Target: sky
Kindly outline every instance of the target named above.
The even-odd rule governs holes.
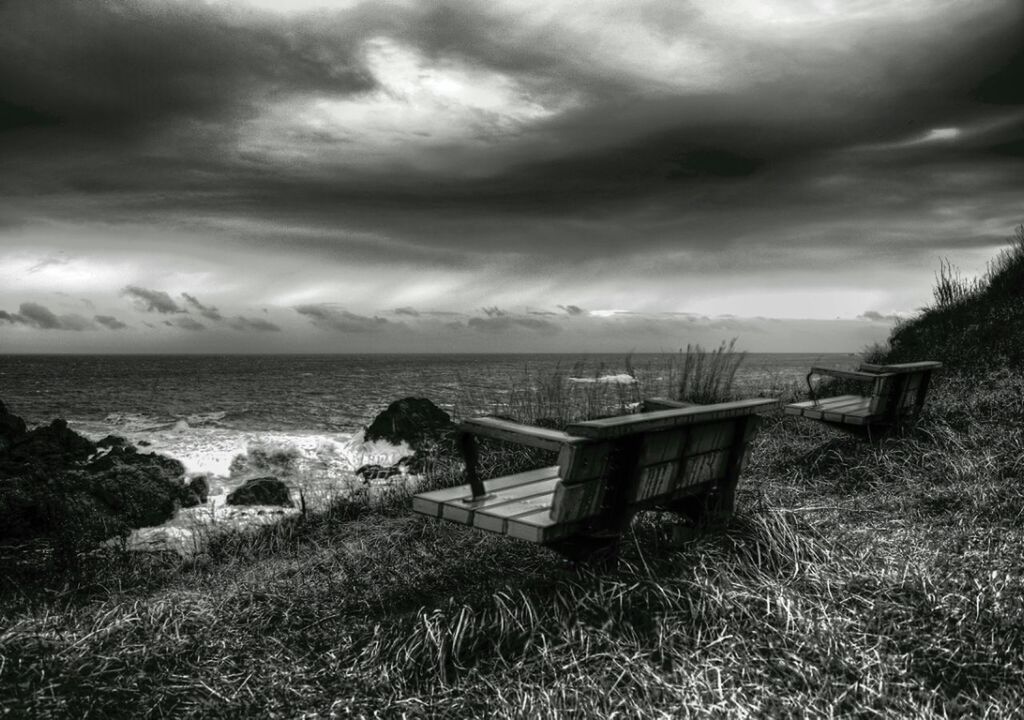
[[[0,0],[0,352],[654,352],[738,338],[737,346],[753,352],[854,352],[887,336],[894,323],[928,304],[939,259],[946,258],[968,276],[981,272],[1024,219],[1024,4],[1019,0],[871,0],[387,1]]]

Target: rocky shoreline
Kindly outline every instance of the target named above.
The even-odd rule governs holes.
[[[231,491],[221,495],[225,478],[199,474],[189,475],[180,460],[147,451],[114,434],[95,442],[69,428],[66,420],[58,419],[31,429],[0,402],[0,543],[48,540],[59,546],[86,548],[101,542],[123,542],[131,549],[172,550],[186,554],[197,550],[200,536],[208,536],[211,526],[223,528],[265,524],[299,512],[297,496],[306,509],[302,486],[290,481],[300,464],[293,448],[251,448],[233,459],[230,470]],[[365,465],[354,469],[344,488],[350,494],[361,489],[407,482],[422,472],[424,461],[443,444],[449,445],[453,427],[449,415],[424,398],[406,398],[391,403],[364,431],[363,441],[391,444],[401,458],[391,465]],[[338,498],[321,499],[320,506]]]

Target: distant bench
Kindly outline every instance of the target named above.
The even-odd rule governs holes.
[[[785,414],[796,415],[819,421],[841,430],[872,439],[888,434],[915,421],[924,405],[932,373],[942,367],[941,363],[932,361],[898,364],[862,364],[857,371],[812,367],[806,379],[812,400],[786,405],[784,409]],[[869,391],[863,395],[843,395],[821,399],[816,398],[811,379],[815,374],[862,382],[869,385]]]
[[[469,488],[461,486],[414,495],[413,511],[547,546],[577,559],[605,549],[613,551],[637,510],[658,509],[679,513],[698,523],[732,513],[736,488],[750,442],[757,428],[756,410],[779,402],[771,399],[756,399],[693,407],[665,400],[649,401],[644,407],[657,410],[573,424],[564,432],[487,417],[466,420],[458,426]],[[558,465],[483,481],[478,475],[475,435],[558,452]]]

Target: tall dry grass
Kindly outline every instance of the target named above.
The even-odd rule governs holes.
[[[713,350],[706,350],[699,345],[691,344],[677,353],[666,353],[639,364],[631,353],[624,356],[621,366],[591,365],[582,360],[570,365],[559,365],[549,370],[539,370],[526,366],[519,377],[512,380],[507,391],[500,400],[484,398],[470,391],[464,392],[456,404],[455,413],[462,418],[482,413],[506,417],[522,422],[558,427],[574,422],[635,412],[644,398],[660,397],[700,404],[710,404],[735,399],[737,373],[746,357],[746,352],[735,351],[735,338]]]

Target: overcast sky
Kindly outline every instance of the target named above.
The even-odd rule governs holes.
[[[0,4],[0,352],[658,351],[734,338],[748,351],[854,351],[887,335],[893,319],[927,304],[940,256],[976,274],[1024,218],[1024,4],[1019,0],[705,0],[402,2],[111,0],[3,0]]]

